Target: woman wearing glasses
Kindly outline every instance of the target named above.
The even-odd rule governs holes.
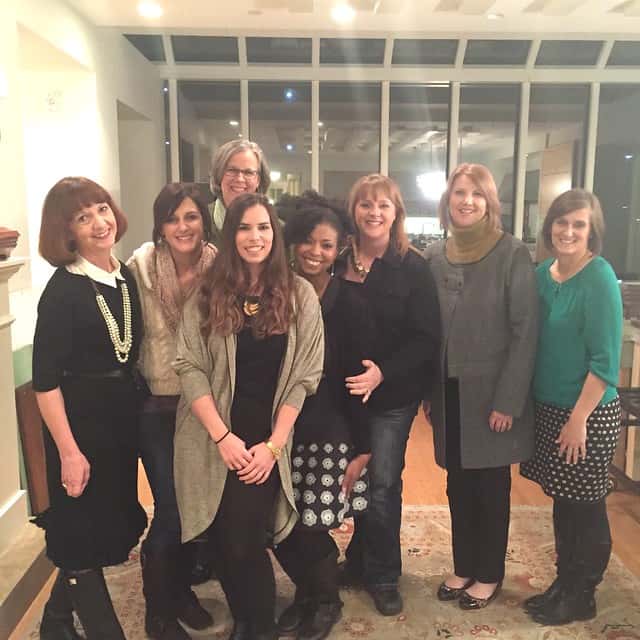
[[[210,176],[210,188],[216,198],[213,208],[212,218],[213,224],[213,242],[217,245],[227,210],[235,198],[244,193],[266,193],[270,184],[270,173],[262,149],[255,143],[245,139],[236,139],[226,142],[217,149],[212,158]]]

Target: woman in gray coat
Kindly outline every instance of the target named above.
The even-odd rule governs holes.
[[[533,416],[530,388],[537,342],[537,299],[534,272],[526,245],[501,230],[500,205],[494,180],[486,166],[463,163],[452,172],[439,206],[441,224],[448,233],[447,239],[428,247],[425,253],[438,288],[442,321],[441,367],[425,404],[430,409],[437,464],[447,470],[447,493],[451,512],[454,572],[440,586],[437,595],[443,601],[458,600],[462,609],[483,609],[498,595],[503,578],[509,522],[511,477],[509,465],[531,458],[534,444]]]

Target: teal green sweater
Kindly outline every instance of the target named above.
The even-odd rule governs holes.
[[[614,271],[606,260],[598,255],[577,274],[563,283],[557,283],[551,277],[549,269],[554,259],[548,260],[539,265],[536,271],[538,291],[540,298],[540,333],[534,382],[534,398],[539,402],[565,408],[573,408],[579,396],[589,371],[606,383],[607,387],[599,404],[607,403],[617,396],[616,386],[618,382],[622,335],[622,304],[620,290]]]

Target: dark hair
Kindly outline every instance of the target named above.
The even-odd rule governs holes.
[[[209,270],[204,274],[200,294],[199,305],[202,317],[201,331],[206,338],[214,331],[224,336],[241,331],[245,323],[242,304],[250,286],[250,275],[247,265],[237,253],[236,240],[238,229],[245,213],[251,207],[262,206],[268,213],[273,233],[273,244],[260,275],[261,293],[260,311],[252,318],[252,331],[257,338],[287,332],[293,316],[294,277],[287,263],[282,231],[274,208],[263,194],[247,193],[236,197],[227,211],[216,258]]]
[[[487,208],[487,216],[493,229],[501,229],[501,207],[495,181],[491,173],[487,167],[481,164],[464,163],[457,166],[449,176],[446,188],[441,197],[438,210],[441,226],[446,231],[451,223],[449,208],[449,204],[452,190],[457,179],[461,176],[467,176],[482,194],[486,202]]]
[[[211,217],[206,203],[199,188],[194,183],[184,183],[176,182],[165,185],[161,190],[155,200],[153,206],[153,210],[154,224],[152,234],[152,239],[155,245],[158,245],[162,237],[162,227],[186,198],[190,198],[196,205],[201,215],[203,224],[204,234],[204,240],[210,241],[212,234],[212,224]]]
[[[211,160],[210,175],[210,188],[213,194],[218,198],[222,198],[222,190],[221,185],[223,176],[229,162],[234,155],[246,151],[250,151],[254,153],[258,162],[259,172],[259,182],[256,191],[260,193],[267,193],[271,181],[270,171],[263,152],[259,145],[249,140],[238,138],[229,141],[221,145],[214,153]]]
[[[336,230],[338,237],[338,247],[344,247],[348,236],[354,233],[353,224],[343,203],[337,200],[329,200],[313,190],[307,190],[300,196],[292,196],[286,193],[275,206],[280,218],[285,221],[284,239],[287,247],[305,242],[316,227],[320,224],[327,224]]]
[[[553,222],[560,217],[581,209],[588,209],[590,213],[590,232],[588,242],[588,247],[591,252],[597,255],[601,254],[605,227],[604,218],[600,202],[596,195],[579,187],[565,192],[555,198],[551,204],[544,221],[541,233],[545,247],[552,252],[553,248],[551,233]]]
[[[395,208],[395,219],[392,224],[390,232],[390,244],[398,254],[404,257],[408,250],[410,245],[404,226],[406,215],[406,209],[398,185],[390,178],[381,174],[371,174],[358,179],[352,187],[349,195],[348,206],[349,213],[355,221],[355,208],[359,201],[372,196],[377,197],[382,195],[390,200]],[[359,231],[354,221],[356,238],[358,239]]]
[[[111,196],[105,189],[95,182],[85,177],[65,177],[56,183],[49,191],[44,199],[39,237],[39,254],[52,265],[58,267],[73,263],[78,255],[71,229],[71,223],[74,215],[85,208],[98,203],[107,203],[112,210],[115,218],[117,227],[115,239],[116,242],[122,237],[128,227],[126,217],[113,200]]]

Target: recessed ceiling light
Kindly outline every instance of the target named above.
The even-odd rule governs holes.
[[[166,140],[165,141],[165,145],[170,145],[170,141]]]
[[[165,92],[165,93],[169,91],[168,89],[169,88],[165,86],[164,88],[163,86],[163,92]]]
[[[495,12],[494,12],[487,14],[487,19],[490,20],[500,20],[504,18],[504,14]]]
[[[150,1],[143,1],[138,4],[137,8],[139,15],[145,18],[151,19],[155,19],[159,18],[163,15],[164,11],[160,5],[154,2]]]
[[[291,102],[295,101],[296,97],[297,97],[297,93],[294,89],[290,88],[288,88],[284,90],[284,96],[285,100]]]
[[[630,160],[628,159],[633,159],[633,154],[625,154],[625,159]]]
[[[333,6],[331,10],[331,16],[334,21],[339,24],[347,24],[353,21],[355,17],[356,13],[352,6],[345,2],[341,2]]]
[[[290,152],[294,150],[294,145],[290,143],[286,143],[288,144],[285,144],[285,149]]]
[[[318,127],[323,127],[324,125],[325,124],[321,121],[318,122]]]
[[[229,123],[230,126],[235,127],[239,126],[239,122],[236,120],[230,120]]]

